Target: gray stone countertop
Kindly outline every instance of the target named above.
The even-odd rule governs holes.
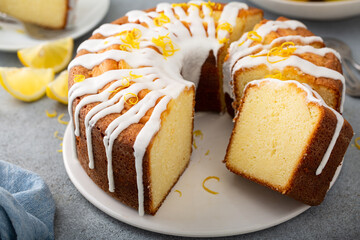
[[[66,106],[45,97],[35,103],[26,103],[16,100],[0,87],[0,159],[13,163],[37,173],[46,181],[50,188],[56,203],[55,228],[56,239],[179,239],[175,237],[154,233],[131,226],[112,218],[95,207],[80,194],[69,179],[65,170],[61,153],[57,152],[60,147],[60,141],[52,136],[55,131],[64,132],[66,126],[58,123],[56,119],[47,118],[44,110],[55,110],[59,113],[65,113],[65,119],[69,119]],[[355,147],[353,139],[345,156],[343,167],[338,179],[322,204],[316,207],[312,207],[300,215],[284,223],[268,229],[253,233],[229,237],[229,239],[359,239],[360,231],[360,150]],[[343,39],[352,49],[354,57],[360,62],[360,16],[349,19],[334,21],[303,21],[318,36],[329,36]],[[135,0],[112,0],[109,12],[101,23],[109,22],[123,15],[130,10],[151,8],[159,1]],[[355,134],[355,138],[360,136],[360,99],[351,98],[347,96],[343,114],[353,127]],[[0,52],[0,66],[15,67],[20,67],[21,65],[15,53]],[[91,35],[89,33],[74,42],[76,47]],[[277,15],[265,11],[265,18],[276,19]]]

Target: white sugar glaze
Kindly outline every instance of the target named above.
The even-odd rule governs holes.
[[[89,168],[93,169],[95,165],[92,147],[92,129],[100,119],[110,114],[119,113],[124,109],[124,96],[128,93],[138,94],[143,88],[151,90],[145,97],[123,114],[119,116],[108,125],[103,140],[108,161],[107,172],[108,172],[109,192],[115,191],[112,161],[112,149],[114,142],[122,131],[134,123],[138,123],[148,110],[154,107],[152,114],[137,136],[134,145],[135,164],[138,192],[139,214],[144,215],[144,193],[142,164],[145,151],[152,138],[159,131],[161,123],[160,116],[166,109],[169,102],[174,99],[186,88],[196,86],[200,76],[201,67],[211,51],[212,51],[216,59],[218,50],[222,45],[218,40],[215,22],[211,15],[212,11],[203,1],[192,1],[186,12],[182,7],[164,3],[158,4],[155,12],[133,11],[126,14],[129,22],[121,25],[113,24],[104,24],[92,34],[101,34],[106,39],[90,39],[84,42],[79,46],[78,51],[85,50],[89,52],[74,59],[69,65],[68,70],[78,66],[88,69],[92,69],[108,59],[117,61],[124,60],[134,69],[113,70],[105,72],[99,76],[88,78],[81,82],[74,84],[69,91],[69,112],[72,113],[74,99],[81,98],[74,111],[74,118],[70,113],[75,136],[80,136],[80,130],[79,115],[82,108],[89,104],[97,103],[87,114],[84,121],[89,161]],[[141,31],[139,49],[134,49],[130,52],[112,49],[101,53],[96,53],[116,44],[120,45],[124,42],[115,35],[125,31],[130,31],[135,28]],[[247,9],[247,5],[242,3],[228,3],[224,8],[220,18],[221,23],[235,24],[240,9]],[[167,36],[171,38],[174,48],[179,50],[172,56],[166,58],[148,46],[155,47],[162,51],[152,40],[161,36]],[[130,74],[141,75],[139,78],[131,79],[132,85],[117,92],[109,99],[111,92],[122,85],[122,79],[130,76]],[[156,26],[154,18],[159,17],[162,12],[169,18],[170,22],[165,23],[161,26]],[[104,91],[99,93],[98,91],[114,80],[120,80],[113,83]],[[222,30],[221,36],[228,38],[229,34]],[[135,23],[136,22],[145,23],[148,27]],[[190,23],[188,29],[182,22]],[[200,8],[204,17],[199,17]],[[203,22],[207,23],[207,30],[205,30]],[[160,97],[164,97],[156,105],[155,104]]]
[[[263,82],[270,82],[275,83],[279,85],[283,85],[291,83],[297,85],[297,87],[305,91],[307,95],[306,96],[307,102],[312,102],[325,107],[332,111],[336,115],[337,122],[332,138],[325,153],[322,158],[321,162],[318,167],[316,171],[316,175],[320,175],[325,167],[327,163],[334,148],[336,142],[339,136],[344,123],[344,118],[335,110],[327,105],[320,95],[315,91],[307,84],[302,84],[297,81],[291,80],[282,81],[277,79],[269,78],[264,79],[251,81],[244,87],[244,92],[248,86],[253,85],[259,85]]]

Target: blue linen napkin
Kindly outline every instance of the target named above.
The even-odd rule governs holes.
[[[53,228],[55,208],[55,204],[50,191],[48,187],[42,179],[36,174],[4,161],[0,160],[0,239],[4,240],[13,239],[25,240],[38,239],[54,239],[54,232]]]

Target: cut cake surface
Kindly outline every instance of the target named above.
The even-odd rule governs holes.
[[[321,203],[328,189],[333,176],[337,168],[340,164],[353,134],[352,128],[342,116],[324,104],[319,96],[315,97],[309,88],[295,81],[282,81],[274,79],[267,79],[251,82],[246,88],[235,121],[235,126],[230,141],[225,159],[226,165],[231,171],[310,205],[317,205]],[[332,147],[330,146],[333,139],[337,143]],[[331,153],[327,158],[326,154],[327,150]]]

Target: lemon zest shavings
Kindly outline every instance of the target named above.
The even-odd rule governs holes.
[[[124,101],[128,104],[130,105],[134,105],[138,102],[138,98],[136,94],[132,93],[128,93],[124,95]]]
[[[55,110],[51,113],[48,112],[48,110],[44,111],[46,112],[47,117],[52,118],[56,117],[57,116],[57,112]]]
[[[279,47],[274,47],[271,49],[270,50],[267,55],[267,61],[272,64],[280,62],[285,60],[289,58],[296,50],[295,44],[292,42],[285,42]],[[272,57],[275,56],[281,57],[281,59],[275,61],[271,61],[270,57]]]
[[[70,123],[61,119],[63,118],[65,114],[63,113],[59,115],[57,119],[60,124],[68,125],[66,124]]]
[[[111,93],[115,93],[115,94],[119,92],[123,89],[125,88],[122,86],[118,86],[120,87],[114,88],[116,89],[108,92]]]
[[[165,24],[170,22],[170,18],[165,15],[164,13],[160,13],[159,16],[153,19],[155,26],[160,27],[164,25]]]
[[[218,24],[217,31],[222,30],[227,31],[230,35],[233,31],[233,27],[230,23],[226,22],[223,23],[219,25]],[[224,38],[222,39],[218,39],[218,41],[220,44],[224,44],[228,42],[229,40],[228,38]]]
[[[119,48],[120,50],[130,52],[132,50],[131,46],[126,44],[123,44],[119,46]]]
[[[193,133],[195,137],[200,137],[202,141],[203,137],[203,134],[201,130],[195,130]]]
[[[267,54],[261,54],[257,55],[249,55],[249,57],[256,58],[256,57],[260,57],[267,56]]]
[[[261,43],[262,41],[262,37],[255,31],[251,31],[247,33],[247,38],[256,42]]]
[[[175,192],[178,192],[180,196],[181,198],[182,196],[182,192],[178,190],[175,190]]]
[[[130,84],[130,82],[129,77],[126,77],[121,80],[122,87],[124,87],[124,88],[129,86]],[[124,82],[125,80],[125,84]]]
[[[275,70],[274,73],[266,75],[265,78],[272,78],[281,80],[285,80],[283,76],[282,77],[282,73],[278,70]]]
[[[217,31],[222,30],[226,31],[230,33],[234,32],[233,31],[233,26],[229,23],[227,22],[225,22],[223,23],[219,25],[218,24]]]
[[[214,9],[216,4],[213,2],[212,2],[209,0],[210,1],[201,3],[201,5],[206,7],[210,10],[210,14],[208,15],[212,16],[213,12],[213,8]]]
[[[173,8],[178,7],[183,7],[181,8],[186,7],[189,6],[185,3],[175,3],[171,4],[172,9]]]
[[[205,154],[206,156],[209,155],[210,151],[211,150],[207,150],[207,152]]]
[[[355,145],[360,151],[360,137],[356,137],[358,138],[355,138],[354,143],[355,141]]]
[[[128,77],[123,77],[121,80],[121,84],[123,85],[114,89],[116,90],[110,91],[108,92],[111,93],[117,93],[123,89],[129,86],[130,84],[130,80],[131,80],[143,77],[143,75],[137,75],[132,73],[132,71],[130,71]]]
[[[239,46],[243,45],[247,40],[248,39],[252,40],[256,42],[261,43],[263,39],[262,38],[256,31],[249,31],[247,34],[247,36],[245,40],[238,45]]]
[[[58,134],[60,133],[57,131],[54,132],[54,137],[60,140],[63,140],[63,137],[60,137]]]
[[[62,153],[63,151],[64,150],[61,149],[57,150],[57,152]]]
[[[193,144],[192,144],[195,149],[199,148],[197,147],[195,139],[193,139]]]
[[[120,38],[120,40],[125,44],[120,45],[119,49],[125,51],[130,51],[133,49],[139,49],[140,47],[140,43],[139,39],[141,38],[142,34],[141,30],[137,29],[138,28],[134,28],[131,30],[123,31],[115,35],[116,36]]]
[[[16,32],[20,34],[25,34],[25,31],[21,29],[16,29]]]
[[[132,73],[132,70],[131,72],[130,70],[129,75],[131,79],[135,79],[143,77],[143,75],[137,75]]]
[[[153,37],[152,40],[152,42],[162,50],[162,53],[165,59],[166,59],[166,57],[172,56],[176,53],[175,52],[179,50],[180,49],[175,49],[175,48],[170,37],[168,36],[169,34],[169,33],[163,36],[159,36],[158,38]]]
[[[193,6],[199,8],[200,8],[200,5],[199,5],[195,3],[188,3],[189,6]]]
[[[228,42],[230,40],[228,38],[224,38],[219,40],[218,39],[219,44],[224,44]]]
[[[214,191],[213,191],[206,187],[205,184],[208,180],[212,179],[216,179],[219,183],[220,180],[219,177],[214,176],[210,176],[206,178],[205,178],[202,184],[203,188],[208,192],[212,194],[216,194],[215,195],[219,193]]]
[[[75,75],[74,80],[74,82],[78,83],[84,81],[85,80],[85,76],[80,74],[79,75]]]

